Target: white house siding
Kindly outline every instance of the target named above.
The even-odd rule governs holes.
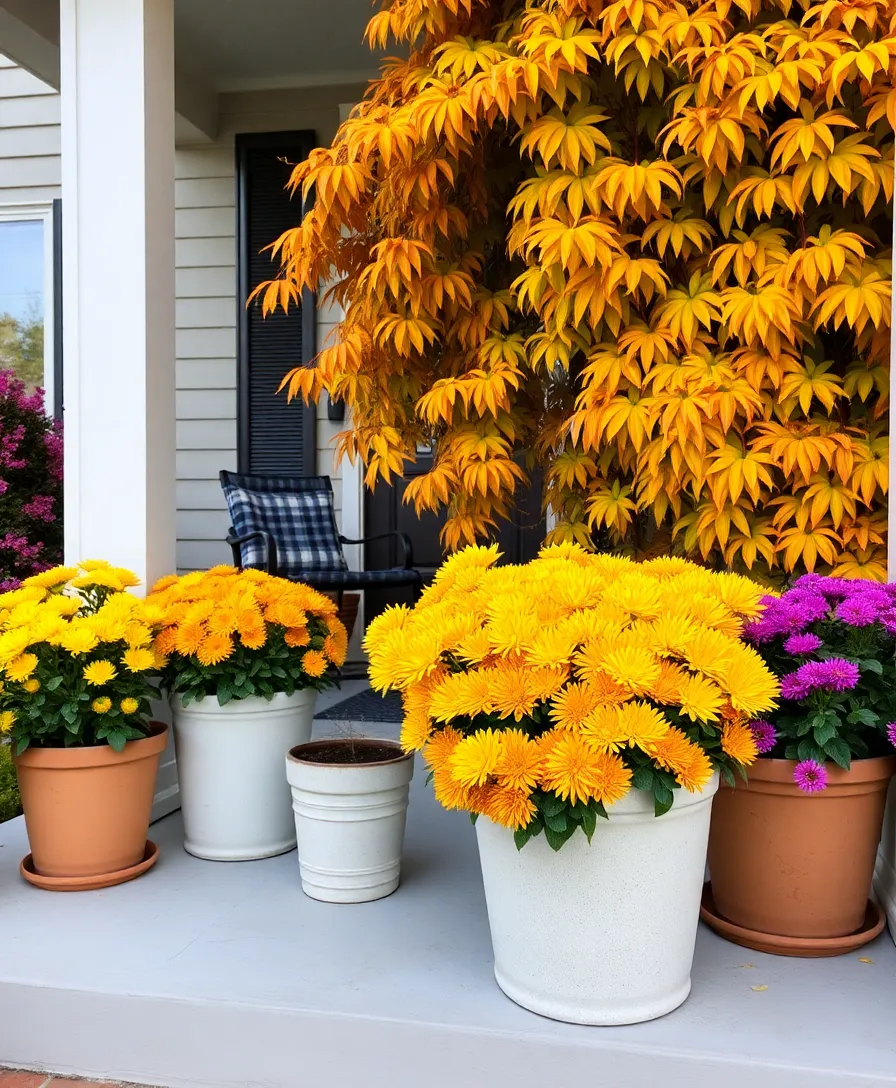
[[[339,103],[356,102],[363,89],[355,85],[220,95],[220,136],[216,143],[177,148],[176,167],[177,539],[177,564],[180,571],[202,568],[230,559],[224,540],[229,522],[217,476],[222,468],[236,469],[236,325],[237,321],[235,211],[235,133],[313,129],[321,143],[329,142],[339,122]],[[0,204],[45,202],[61,196],[59,94],[51,88],[0,55]],[[332,476],[338,515],[342,504],[340,473],[333,460],[333,439],[343,425],[329,423],[323,410],[317,428],[318,472]],[[335,314],[322,305],[318,315],[319,344],[333,327]]]
[[[51,88],[0,54],[0,205],[47,203],[60,196],[61,178],[60,153],[60,110],[59,95]]]

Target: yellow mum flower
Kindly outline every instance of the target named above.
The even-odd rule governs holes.
[[[154,640],[153,645],[155,652],[164,656],[170,655],[175,649],[178,636],[178,631],[176,627],[168,627],[159,633]]]
[[[105,714],[112,708],[112,702],[110,698],[106,696],[102,696],[93,700],[91,704],[92,709],[98,714]]]
[[[159,593],[177,584],[179,580],[178,574],[171,574],[161,578],[154,583],[151,592],[155,594]]]
[[[454,750],[463,738],[461,733],[452,727],[448,726],[434,733],[424,749],[424,759],[429,769],[433,771],[449,767],[449,762]]]
[[[129,624],[125,633],[125,638],[130,649],[134,649],[146,647],[150,645],[153,637],[152,632],[149,627],[142,623],[135,621]]]
[[[145,648],[127,649],[123,655],[123,661],[128,670],[132,672],[143,672],[155,667],[155,655],[152,650]],[[200,646],[200,657],[201,659],[202,648]]]
[[[326,655],[333,664],[340,668],[344,663],[347,653],[347,637],[344,627],[341,632],[337,631],[333,631],[325,638],[323,650]]]
[[[670,728],[665,736],[649,746],[648,754],[663,768],[674,774],[679,784],[691,792],[698,792],[704,788],[712,776],[712,766],[708,757],[702,748],[690,742],[684,734],[676,728]]]
[[[27,680],[26,680],[23,686],[25,691],[31,694],[35,694],[40,690],[41,686],[40,681],[33,677]]]
[[[731,758],[745,766],[751,765],[758,757],[758,751],[752,731],[747,727],[737,722],[727,722],[722,726],[721,741],[722,750]]]
[[[320,651],[312,650],[308,650],[304,655],[302,659],[302,669],[311,677],[319,677],[323,675],[327,668],[327,659]]]
[[[218,664],[231,656],[234,648],[232,639],[228,636],[223,634],[210,633],[203,638],[196,655],[201,664],[207,666]]]
[[[88,559],[80,561],[79,568],[88,572],[111,569],[111,564],[107,560],[99,559]]]
[[[264,622],[259,616],[258,622],[254,625],[248,624],[242,624],[239,628],[239,635],[241,643],[248,648],[254,650],[263,648],[267,640],[267,628]]]
[[[500,752],[495,767],[495,772],[499,785],[515,790],[523,790],[530,791],[538,782],[543,764],[543,755],[538,745],[534,742],[522,730],[507,730],[500,734]]]
[[[23,586],[34,586],[46,588],[54,588],[68,582],[79,574],[79,568],[71,566],[56,566],[48,570],[32,576],[23,581]]]
[[[117,677],[117,672],[114,665],[109,660],[99,660],[89,663],[83,670],[83,679],[89,684],[93,686],[101,686],[111,682]]]
[[[115,572],[111,569],[97,568],[89,573],[78,576],[71,583],[74,588],[79,589],[107,588],[121,592],[125,587]]]
[[[750,647],[738,645],[729,664],[719,682],[722,689],[728,696],[733,708],[751,715],[756,715],[772,710],[776,705],[780,690],[778,681],[771,673],[757,652]]]
[[[204,622],[200,621],[189,622],[185,620],[177,629],[175,644],[176,651],[183,656],[192,656],[198,653],[199,648],[206,636],[206,628]]]
[[[598,708],[585,718],[580,728],[581,736],[586,743],[597,752],[617,752],[629,743],[630,733],[623,726],[620,719],[620,708],[615,706],[604,706]]]
[[[555,696],[549,710],[550,717],[559,728],[572,730],[579,729],[592,712],[597,709],[599,702],[598,692],[590,684],[572,682]]]
[[[95,631],[88,627],[80,624],[73,624],[59,636],[59,642],[62,648],[72,655],[80,655],[88,653],[97,647],[100,640]]]
[[[471,788],[453,778],[451,771],[446,767],[440,767],[433,772],[433,784],[434,794],[439,803],[448,810],[463,809],[470,811]]]
[[[433,720],[426,714],[418,711],[404,715],[400,737],[402,748],[406,751],[417,751],[422,750],[432,734],[433,726]]]
[[[519,789],[499,787],[490,790],[482,813],[499,825],[515,830],[525,827],[530,823],[537,810],[528,789]]]
[[[541,785],[546,789],[552,790],[562,799],[574,804],[580,801],[586,802],[596,797],[599,788],[603,755],[596,752],[577,734],[565,732],[552,746],[546,755]]]
[[[648,694],[659,678],[660,672],[659,662],[649,651],[635,647],[624,647],[609,651],[604,655],[603,668],[612,680],[634,694]]]
[[[36,668],[38,663],[38,659],[36,655],[32,653],[25,653],[14,659],[6,668],[6,675],[8,680],[21,683],[26,680],[32,675]]]
[[[678,683],[677,701],[683,714],[693,721],[708,722],[717,720],[724,702],[720,688],[710,680],[701,676],[687,676]]]
[[[662,712],[646,703],[634,702],[616,708],[620,731],[625,735],[627,743],[632,747],[636,746],[644,750],[652,743],[662,738],[670,728],[670,724]]]
[[[138,700],[130,697],[123,699],[120,703],[120,708],[123,713],[127,715],[135,714],[139,708],[139,704]]]
[[[16,720],[16,715],[14,711],[7,710],[7,711],[0,712],[0,733],[6,734],[10,732]]]
[[[288,628],[284,634],[284,640],[287,645],[294,648],[298,648],[306,646],[311,642],[311,636],[307,626],[299,626],[301,627]]]
[[[0,633],[0,667],[4,666],[25,652],[30,643],[30,631],[21,629]]]
[[[489,671],[489,693],[494,712],[504,718],[513,718],[518,721],[532,713],[539,697],[531,670],[524,667],[519,668],[500,668]]]
[[[493,729],[479,730],[470,736],[465,737],[457,746],[451,755],[449,763],[452,774],[456,781],[468,786],[482,785],[495,770],[501,751],[500,734]]]

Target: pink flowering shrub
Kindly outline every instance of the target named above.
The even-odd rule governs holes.
[[[18,587],[22,579],[58,564],[62,555],[62,426],[45,415],[43,391],[39,389],[30,395],[12,370],[0,370],[0,593]]]

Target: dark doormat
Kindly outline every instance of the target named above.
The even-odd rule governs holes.
[[[371,690],[367,690],[340,702],[315,716],[317,719],[363,721],[387,723],[397,723],[403,720],[401,696],[393,691],[384,697]]]

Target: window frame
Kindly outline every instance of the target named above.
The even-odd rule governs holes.
[[[44,331],[44,384],[46,413],[58,416],[61,400],[60,376],[58,372],[61,357],[57,350],[58,331],[57,298],[57,270],[56,221],[58,214],[54,207],[55,201],[32,203],[14,203],[0,204],[0,223],[41,221],[43,225],[43,252],[44,266],[43,289]]]

